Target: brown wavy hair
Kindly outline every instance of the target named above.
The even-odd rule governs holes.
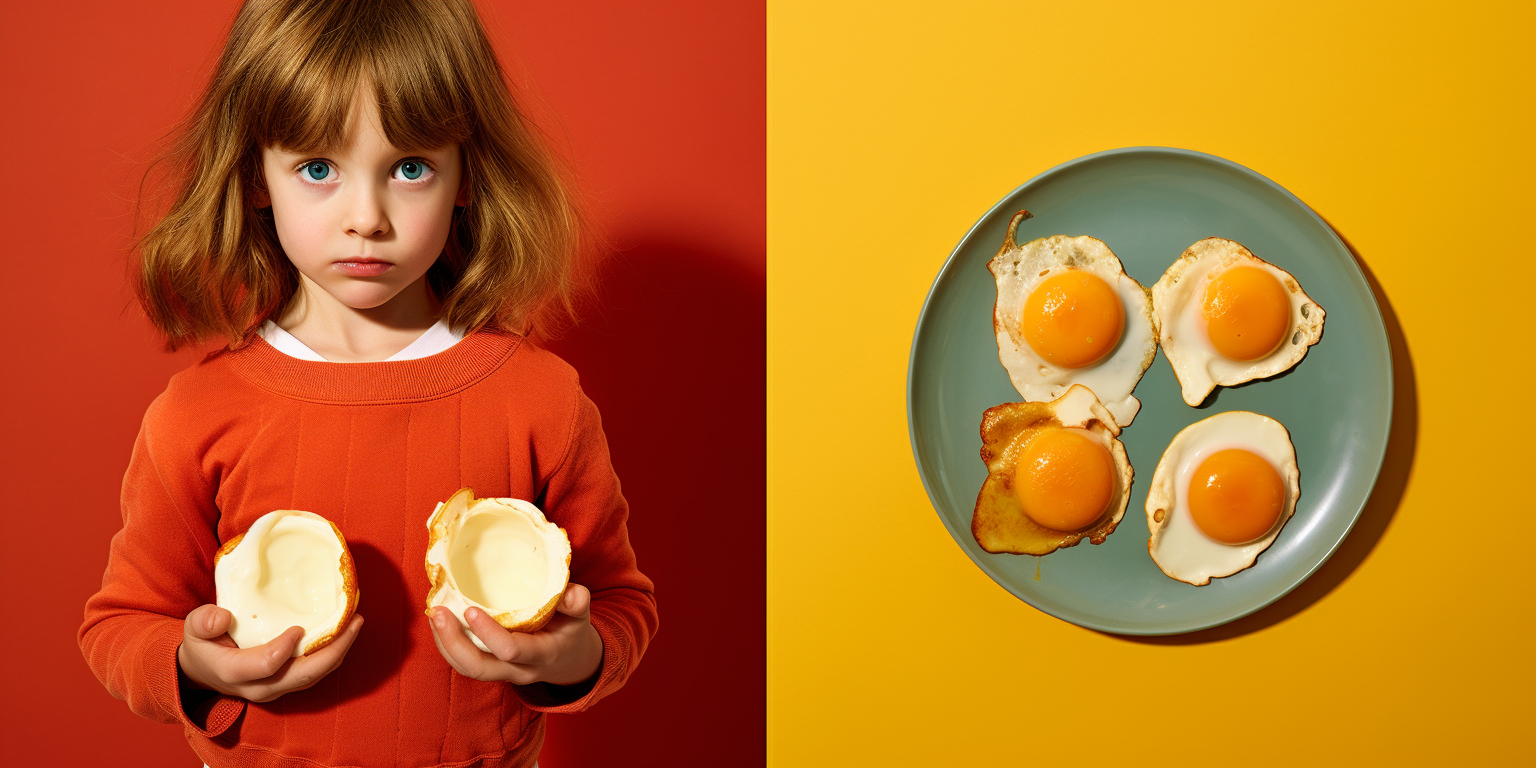
[[[299,273],[280,248],[270,208],[255,208],[253,192],[264,187],[260,148],[274,145],[294,152],[317,153],[345,144],[348,111],[357,89],[371,85],[387,140],[404,151],[458,144],[470,193],[467,206],[454,208],[452,229],[443,253],[426,274],[448,325],[467,334],[486,326],[546,337],[573,314],[574,258],[584,228],[563,169],[518,105],[471,0],[247,0],[238,12],[211,79],[192,112],[172,131],[170,147],[145,171],[136,218],[143,205],[143,187],[159,162],[169,166],[170,207],[133,246],[131,277],[136,296],[155,327],[165,335],[167,351],[223,335],[232,349],[251,341],[265,320],[278,318],[299,287]]]

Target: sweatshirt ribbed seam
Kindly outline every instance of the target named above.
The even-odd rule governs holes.
[[[345,530],[348,507],[351,471],[350,466],[355,438],[355,411],[348,411],[348,418],[346,455],[344,460],[342,501],[340,515],[340,520],[337,524],[338,529]],[[334,763],[339,740],[339,715],[335,703],[340,701],[342,688],[341,676],[346,665],[342,664],[332,671],[334,678],[335,698],[330,709],[333,720],[333,731],[331,751],[327,762]],[[344,632],[345,625],[341,628]]]
[[[545,480],[545,485],[555,477],[564,466],[572,453],[572,447],[575,441],[576,425],[581,409],[582,391],[578,385],[575,389],[575,395],[572,402],[571,415],[567,427],[566,443],[559,462],[551,469]]]
[[[455,432],[457,436],[456,465],[457,481],[456,486],[460,488],[465,487],[464,478],[464,441],[463,437],[464,429],[464,399],[461,395],[457,400],[457,420],[455,426]],[[445,719],[446,729],[451,730],[453,723],[453,704],[455,699],[456,675],[451,666],[445,665],[449,683],[449,691],[447,713]],[[439,755],[436,762],[442,763],[444,750],[446,746],[446,739],[439,743]]]
[[[297,493],[299,473],[299,459],[304,437],[303,432],[303,409],[301,409],[296,430],[295,447],[295,464],[293,481],[290,486],[290,508],[297,508]],[[279,718],[281,733],[278,744],[287,745],[288,718]]]
[[[290,492],[290,499],[287,506],[291,509],[297,506],[297,490],[299,483],[303,436],[304,408],[300,407],[296,416],[295,436],[293,441],[294,451],[294,464],[292,478],[289,486]]]
[[[177,517],[186,528],[190,538],[199,542],[199,547],[205,547],[204,543],[198,539],[197,530],[188,519],[185,511],[164,480],[154,456],[154,447],[148,430],[145,429],[146,457],[157,481],[163,493],[177,512]],[[212,561],[213,553],[204,549],[201,553],[206,561]],[[180,617],[182,621],[186,617]]]
[[[401,519],[409,519],[410,479],[410,466],[411,448],[410,437],[415,407],[408,407],[406,411],[407,421],[405,432],[403,457],[404,457]],[[396,739],[393,761],[394,765],[400,765],[400,747],[404,729],[403,724],[403,677],[396,681],[397,695],[396,708]],[[403,658],[410,625],[408,621],[402,621],[399,634],[400,654]],[[402,535],[399,562],[405,564],[408,537]],[[408,589],[403,614],[410,617],[412,611]]]

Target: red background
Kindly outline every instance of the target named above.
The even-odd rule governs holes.
[[[594,215],[616,252],[603,268],[601,294],[581,325],[554,346],[581,371],[583,385],[602,410],[616,465],[632,507],[631,532],[642,568],[656,583],[662,630],[628,686],[585,714],[552,717],[541,765],[738,765],[764,762],[765,22],[761,3],[481,2],[481,14],[509,73],[538,98],[533,110],[575,169]],[[107,693],[85,665],[75,641],[85,599],[99,587],[110,538],[120,526],[118,497],[131,446],[146,406],[197,353],[164,354],[123,279],[133,197],[154,141],[185,113],[208,75],[238,3],[182,2],[5,3],[0,18],[8,34],[0,52],[6,175],[0,190],[4,278],[0,285],[5,440],[0,440],[0,568],[10,599],[0,643],[4,692],[0,699],[0,765],[198,766],[178,727],[144,721]]]

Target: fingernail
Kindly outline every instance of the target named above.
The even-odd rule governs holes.
[[[440,629],[446,629],[446,624],[440,612],[434,612],[433,619],[434,624]]]

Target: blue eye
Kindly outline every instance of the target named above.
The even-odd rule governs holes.
[[[407,180],[417,181],[427,169],[424,164],[416,161],[406,161],[399,166],[400,170],[405,176]]]
[[[306,164],[303,170],[311,181],[320,181],[326,178],[329,174],[329,165],[322,161],[316,161]],[[314,170],[317,166],[320,170],[318,175]]]

